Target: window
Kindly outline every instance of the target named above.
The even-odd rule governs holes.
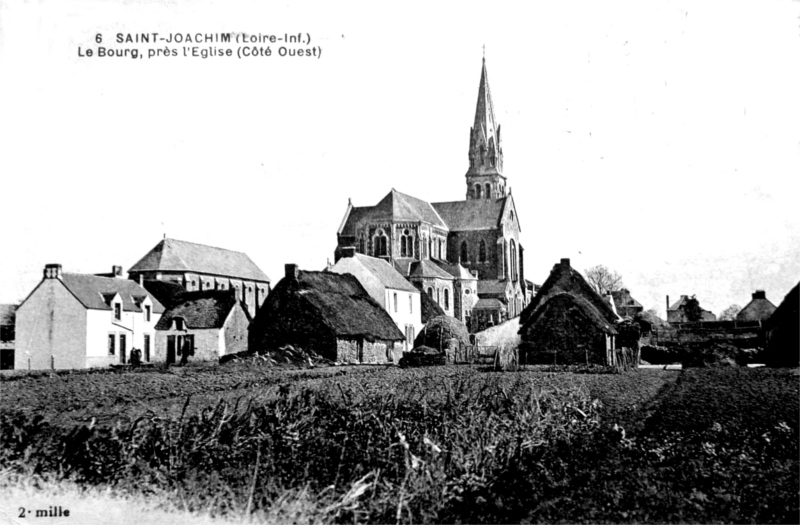
[[[409,294],[409,313],[413,314],[413,295],[411,294]]]
[[[442,239],[438,239],[438,257],[441,261],[445,259],[445,254],[443,248],[443,243]]]
[[[374,239],[374,256],[379,257],[388,255],[388,239],[383,230],[378,230],[376,235]]]
[[[394,293],[393,296],[394,312],[397,313],[398,311],[398,300],[397,293]]]
[[[175,330],[184,330],[184,320],[179,318],[177,319],[175,319]]]
[[[510,267],[510,275],[512,281],[516,281],[518,277],[517,272],[517,255],[516,244],[513,238],[510,243],[510,254],[509,252],[510,259],[509,263]]]
[[[365,253],[365,242],[363,237],[359,239],[359,253]]]
[[[119,303],[114,303],[114,319],[117,320],[121,320],[121,304]]]
[[[476,184],[475,187],[475,197],[476,199],[480,199],[481,197],[481,188],[480,184]]]
[[[0,327],[0,341],[4,342],[13,341],[15,340],[15,325],[4,325]]]
[[[145,362],[149,362],[150,360],[150,346],[151,342],[150,335],[148,334],[144,334],[144,358]]]
[[[115,334],[109,334],[108,337],[108,354],[111,355],[115,355],[116,352],[115,347]]]
[[[151,306],[149,305],[145,305],[145,320],[146,322],[150,322],[151,320]]]
[[[490,199],[491,197],[491,188],[489,183],[486,183],[485,188],[485,197],[486,199]]]
[[[448,289],[444,289],[444,308],[445,310],[449,310],[449,291]]]
[[[484,240],[481,240],[479,247],[479,262],[486,262],[486,244]]]
[[[461,242],[460,253],[461,261],[463,262],[467,262],[468,260],[468,247],[466,241]]]
[[[430,286],[427,291],[428,294],[431,299],[433,299],[433,290]]]

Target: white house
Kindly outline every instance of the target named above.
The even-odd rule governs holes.
[[[341,251],[341,258],[328,271],[341,274],[349,273],[359,281],[371,297],[377,301],[388,313],[397,326],[406,336],[405,350],[409,350],[413,347],[414,339],[422,328],[420,291],[416,288],[386,261],[355,252],[355,248],[345,246]]]
[[[128,363],[132,348],[142,350],[142,362],[151,361],[155,340],[155,326],[164,311],[163,306],[136,282],[122,278],[122,268],[115,265],[111,274],[98,275],[63,273],[61,264],[47,264],[44,270],[44,278],[18,308],[16,314],[15,369],[71,369],[107,366]]]

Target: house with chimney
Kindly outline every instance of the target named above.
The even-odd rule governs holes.
[[[776,309],[776,306],[766,298],[766,294],[764,290],[756,290],[752,295],[752,299],[736,316],[736,321],[764,321],[769,318]]]
[[[334,273],[354,275],[372,298],[383,307],[398,327],[405,335],[405,351],[412,350],[416,335],[423,329],[421,299],[421,292],[400,274],[394,267],[384,260],[356,253],[354,247],[347,247],[342,250],[342,257],[332,266],[326,270]]]
[[[174,239],[166,238],[161,241],[128,270],[129,278],[143,285],[150,280],[164,281],[179,285],[187,291],[234,290],[237,298],[245,304],[249,315],[254,317],[270,291],[270,279],[245,253]]]
[[[667,296],[667,323],[676,323],[689,322],[685,309],[689,296],[687,295],[681,295],[678,301],[671,305],[669,303],[669,296]],[[717,321],[717,316],[712,312],[701,308],[701,322]]]
[[[348,273],[339,274],[327,271],[302,271],[294,264],[286,264],[284,277],[274,288],[251,324],[249,334],[249,352],[263,352],[280,348],[286,345],[315,353],[338,364],[376,364],[397,363],[402,355],[406,337],[383,307],[367,291],[357,278]]]
[[[141,349],[143,362],[150,360],[155,337],[155,327],[164,311],[163,306],[136,282],[123,278],[121,266],[114,266],[112,272],[103,274],[84,274],[63,272],[61,264],[49,264],[44,267],[43,278],[16,310],[15,369],[79,369],[128,363],[132,348]]]
[[[248,339],[248,328],[251,321],[243,302],[236,297],[235,289],[184,292],[170,299],[170,305],[155,326],[156,335],[153,361],[171,364],[181,361],[185,357],[195,361],[217,361],[223,356],[247,351]]]
[[[596,292],[579,272],[572,268],[569,259],[562,259],[553,268],[540,290],[521,314],[519,333],[522,341],[521,348],[526,362],[549,364],[597,364],[610,366],[617,364],[616,339],[618,333],[616,326],[621,319],[614,310],[613,303]]]
[[[610,292],[616,312],[622,317],[632,318],[642,313],[644,309],[642,304],[632,297],[630,292],[626,287],[621,289]]]

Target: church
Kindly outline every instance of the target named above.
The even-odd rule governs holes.
[[[465,322],[472,332],[477,331],[519,315],[525,306],[527,294],[523,268],[523,248],[520,242],[520,228],[514,202],[503,173],[503,154],[500,125],[496,121],[484,57],[482,67],[474,123],[471,129],[468,154],[469,166],[465,176],[466,195],[464,200],[432,203],[392,190],[374,206],[355,207],[349,202],[337,233],[336,261],[340,258],[344,248],[353,247],[359,253],[384,259],[391,264],[415,286],[439,304],[446,313]]]

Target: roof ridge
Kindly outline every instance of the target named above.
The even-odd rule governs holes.
[[[247,255],[245,252],[237,250],[232,250],[227,248],[223,248],[218,246],[214,246],[206,244],[193,242],[194,241],[186,241],[178,239],[170,238],[164,238],[161,242],[171,241],[199,246],[230,252],[242,254]]]

